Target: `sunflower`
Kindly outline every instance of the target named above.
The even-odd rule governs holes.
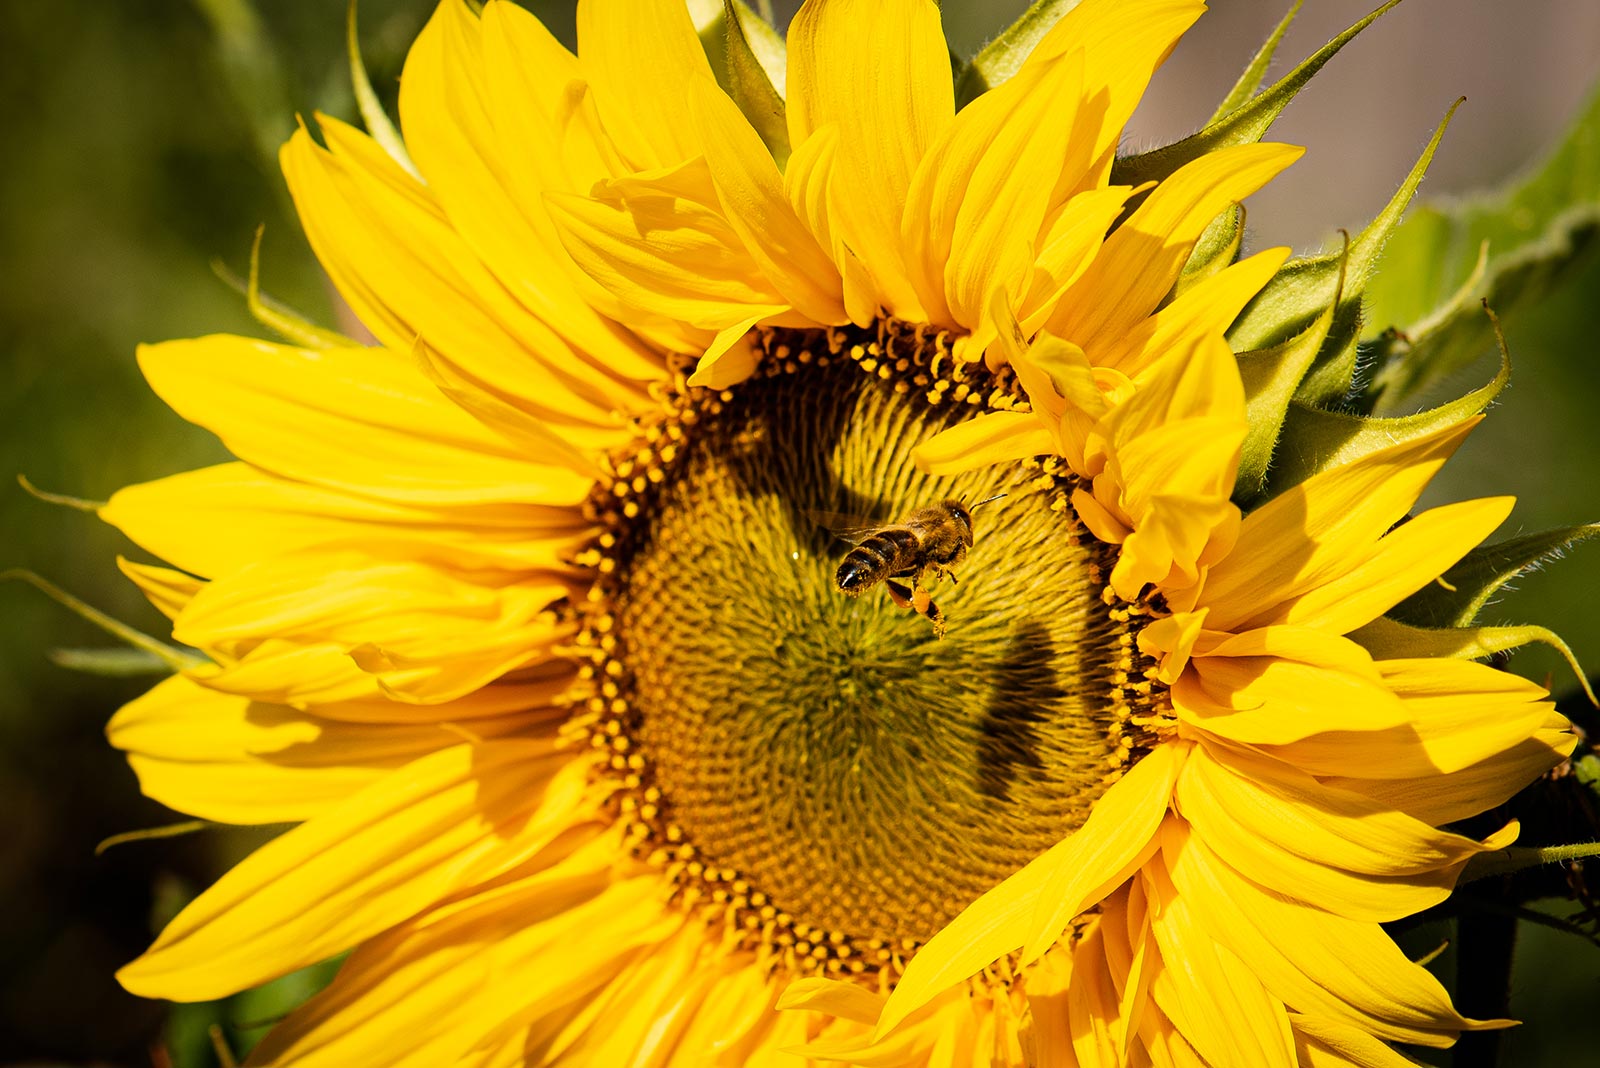
[[[1047,30],[1009,77],[957,111],[937,9],[930,0],[809,0],[787,35],[746,42],[769,63],[716,71],[683,7],[668,0],[580,4],[576,57],[520,7],[445,0],[410,52],[399,98],[405,144],[322,117],[283,147],[283,167],[314,251],[377,344],[290,326],[290,345],[220,336],[145,347],[139,361],[153,388],[180,414],[218,433],[239,461],[121,490],[101,515],[173,567],[123,565],[198,655],[111,722],[148,795],[220,823],[298,823],[221,877],[119,975],[132,992],[178,1000],[213,999],[347,952],[333,983],[275,1028],[250,1057],[263,1066],[1399,1064],[1390,1042],[1448,1046],[1462,1030],[1505,1024],[1467,1019],[1378,926],[1442,901],[1472,857],[1507,844],[1514,827],[1478,842],[1437,828],[1495,805],[1563,757],[1573,741],[1541,688],[1469,660],[1381,654],[1385,611],[1434,580],[1502,523],[1510,502],[1496,498],[1406,513],[1475,420],[1465,419],[1318,472],[1241,514],[1231,495],[1253,412],[1224,332],[1286,260],[1274,249],[1212,271],[1186,270],[1206,229],[1300,155],[1292,146],[1249,143],[1205,153],[1154,182],[1113,182],[1116,141],[1151,75],[1204,6],[1193,0],[1084,0]],[[893,521],[929,504],[995,498],[980,511],[944,506],[970,550],[911,573],[914,609],[939,596],[945,635],[895,595],[842,595],[831,515]]]

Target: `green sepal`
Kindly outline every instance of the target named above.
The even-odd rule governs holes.
[[[1459,99],[1449,110],[1403,182],[1381,212],[1342,250],[1287,262],[1248,305],[1228,331],[1228,340],[1236,352],[1271,347],[1298,332],[1325,309],[1342,287],[1334,320],[1323,350],[1302,383],[1295,399],[1308,407],[1322,407],[1342,401],[1348,393],[1356,364],[1356,346],[1360,331],[1362,296],[1386,243],[1416,191],[1459,103]]]
[[[385,111],[370,81],[359,47],[357,12],[358,0],[350,0],[347,15],[347,53],[353,91],[360,115],[369,135],[399,165],[415,178],[421,179],[420,173],[411,159],[401,136]]]
[[[212,260],[212,271],[226,284],[245,296],[248,311],[256,321],[288,342],[304,348],[318,350],[358,346],[357,342],[337,332],[316,325],[290,306],[262,293],[260,286],[260,253],[265,225],[257,227],[252,244],[248,277],[241,280],[219,260]]]
[[[1561,655],[1577,678],[1581,687],[1591,703],[1600,706],[1586,676],[1571,649],[1560,636],[1546,628],[1532,625],[1518,625],[1479,627],[1423,628],[1386,617],[1380,617],[1346,636],[1367,650],[1375,660],[1426,658],[1482,659],[1535,643],[1545,644]]]
[[[1315,320],[1297,335],[1273,347],[1241,353],[1237,357],[1247,399],[1247,419],[1249,431],[1243,444],[1233,497],[1242,506],[1261,496],[1265,490],[1269,470],[1290,406],[1302,380],[1325,343],[1339,303],[1337,294]]]
[[[166,665],[172,673],[198,667],[208,662],[198,654],[166,644],[96,609],[33,572],[18,569],[0,572],[0,580],[19,580],[32,585],[83,619],[138,650],[148,653]]]
[[[1242,205],[1236,204],[1218,215],[1201,234],[1172,289],[1171,299],[1175,299],[1189,289],[1215,275],[1237,260],[1245,230],[1245,210]]]
[[[781,169],[787,162],[791,149],[788,133],[785,100],[776,86],[781,82],[786,62],[786,44],[774,28],[739,0],[723,0],[721,15],[709,21],[699,32],[719,82],[756,131]]]
[[[58,666],[76,672],[104,677],[121,678],[172,674],[172,669],[168,663],[147,650],[131,648],[59,648],[48,651],[49,660]]]
[[[1238,80],[1207,122],[1208,127],[1215,124],[1242,107],[1256,96],[1279,46],[1301,8],[1303,0],[1294,0],[1291,8],[1262,45]]]
[[[1189,137],[1151,151],[1117,160],[1113,166],[1111,183],[1137,185],[1147,181],[1164,179],[1189,162],[1225,147],[1259,141],[1298,93],[1326,63],[1370,24],[1401,0],[1389,1],[1340,34],[1268,89],[1252,97]],[[1270,38],[1265,50],[1269,61],[1276,42]],[[1248,68],[1240,84],[1246,84],[1251,76]]]
[[[1081,0],[1035,0],[1022,15],[993,39],[969,62],[962,67],[956,77],[955,99],[958,110],[979,96],[1013,77],[1040,41],[1065,15],[1078,6]]]
[[[1574,121],[1562,143],[1536,171],[1494,193],[1441,204],[1420,204],[1397,230],[1386,253],[1385,270],[1370,289],[1368,324],[1377,360],[1369,391],[1374,406],[1391,407],[1476,358],[1491,342],[1490,332],[1475,310],[1485,300],[1504,316],[1549,291],[1571,266],[1600,243],[1600,94],[1598,90]]]
[[[16,478],[21,488],[31,496],[40,501],[88,513],[97,513],[107,502],[90,500],[73,496],[48,492],[39,489],[24,475],[19,473]]]
[[[1464,867],[1457,884],[1463,884],[1489,877],[1509,875],[1530,868],[1579,860],[1600,855],[1600,841],[1559,846],[1533,847],[1513,847],[1473,856]]]
[[[1550,560],[1558,557],[1569,547],[1600,534],[1600,522],[1554,529],[1477,547],[1435,581],[1391,609],[1389,614],[1398,620],[1424,627],[1469,626],[1490,598],[1510,581]]]
[[[1459,425],[1483,412],[1510,382],[1510,359],[1502,352],[1501,367],[1488,384],[1430,410],[1401,417],[1382,418],[1310,407],[1296,400],[1287,407],[1275,463],[1268,473],[1268,496],[1274,496],[1320,472],[1352,462],[1375,451]]]
[[[95,846],[94,855],[98,856],[116,846],[134,842],[156,840],[177,837],[201,831],[219,825],[209,821],[196,819],[177,823],[119,833],[103,839]]]

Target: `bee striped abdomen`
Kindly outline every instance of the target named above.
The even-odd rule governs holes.
[[[893,528],[880,531],[853,548],[842,560],[836,575],[837,588],[848,594],[856,594],[895,574],[900,569],[899,563],[902,558],[910,558],[916,551],[918,542],[912,531],[904,528]]]

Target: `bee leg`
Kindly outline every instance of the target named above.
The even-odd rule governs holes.
[[[885,580],[885,586],[893,602],[900,608],[909,609],[913,608],[912,592],[898,582],[891,580]]]
[[[911,592],[910,605],[916,612],[929,620],[933,624],[935,638],[940,639],[944,637],[946,629],[946,619],[943,612],[932,599],[929,591],[919,585]]]

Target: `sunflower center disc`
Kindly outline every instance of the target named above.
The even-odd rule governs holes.
[[[842,360],[745,382],[718,415],[693,425],[684,454],[640,526],[616,604],[617,635],[634,685],[634,740],[650,763],[666,816],[709,868],[730,869],[799,922],[854,938],[924,941],[986,890],[1081,824],[1117,758],[1111,738],[1115,665],[1128,638],[1108,619],[1091,543],[1067,512],[1050,509],[1060,490],[1036,463],[948,478],[925,475],[911,463],[912,448],[975,411],[959,404],[937,407]],[[1003,491],[1006,496],[974,513],[976,541],[955,585],[940,583],[932,592],[948,617],[948,635],[938,641],[928,620],[895,605],[881,584],[852,599],[835,589],[834,574],[848,546],[818,519],[820,513],[853,514],[889,523],[949,496],[973,502]]]

